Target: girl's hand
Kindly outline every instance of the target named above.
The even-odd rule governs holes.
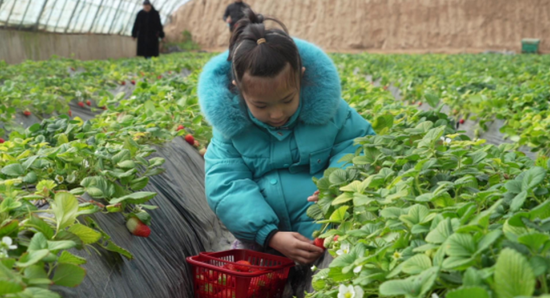
[[[319,196],[319,190],[315,191],[313,195],[307,198],[309,199],[306,199],[310,202],[317,202],[319,199],[318,194]]]
[[[324,250],[314,245],[312,241],[298,233],[294,232],[277,232],[270,240],[269,246],[281,253],[292,260],[301,264],[311,264],[324,254]]]

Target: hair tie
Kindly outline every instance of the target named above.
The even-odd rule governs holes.
[[[257,44],[259,45],[263,43],[266,43],[266,39],[265,38],[261,38],[257,40]]]

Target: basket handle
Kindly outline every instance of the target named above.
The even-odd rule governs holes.
[[[271,273],[272,270],[267,271],[263,270],[261,270],[253,272],[240,272],[232,271],[222,267],[215,266],[211,264],[199,261],[194,259],[194,257],[187,257],[186,259],[190,264],[199,266],[204,267],[208,269],[219,271],[227,274],[230,275],[242,277],[249,277],[251,278],[263,275],[269,273]],[[207,258],[217,260],[224,262],[228,262],[227,261],[220,259],[209,257]],[[205,257],[204,254],[203,257]]]

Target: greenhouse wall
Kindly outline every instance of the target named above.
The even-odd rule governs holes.
[[[314,42],[327,50],[343,51],[404,52],[444,52],[448,53],[471,52],[482,52],[488,50],[506,50],[521,51],[521,40],[525,38],[534,38],[541,39],[540,50],[544,53],[550,52],[550,1],[546,0],[355,0],[281,0],[275,1],[245,0],[256,12],[275,17],[284,22],[292,35]],[[190,31],[195,42],[205,49],[223,49],[227,47],[229,36],[229,31],[221,19],[229,0],[191,0],[174,12],[173,22],[165,27],[168,39],[175,40],[181,38],[181,33],[185,30]]]
[[[15,30],[6,30],[0,29],[0,60],[4,60],[9,64],[19,63],[26,60],[44,60],[50,58],[52,55],[85,60],[132,57],[136,56],[136,42],[131,37],[118,35],[73,34],[69,34],[41,32],[34,32]]]

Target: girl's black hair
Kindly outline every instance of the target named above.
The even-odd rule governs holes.
[[[235,24],[235,28],[230,40],[229,55],[228,60],[232,62],[232,75],[239,89],[244,90],[241,81],[245,73],[249,73],[250,76],[269,77],[275,77],[289,64],[293,70],[294,78],[299,86],[301,80],[302,68],[302,64],[298,49],[283,23],[273,18],[265,18],[260,14],[255,13],[250,9],[246,9],[244,17]],[[264,20],[269,20],[278,24],[283,29],[266,29]],[[261,39],[265,39],[265,42],[257,42]]]

